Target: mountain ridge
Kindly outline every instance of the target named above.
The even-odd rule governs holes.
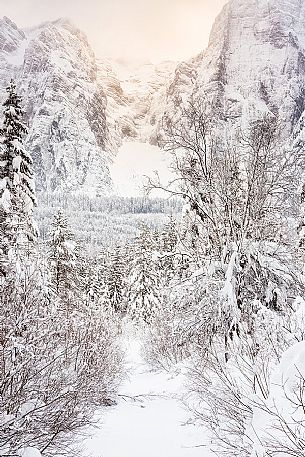
[[[1,93],[11,76],[15,77],[25,102],[27,119],[31,128],[27,140],[36,164],[36,178],[39,190],[79,192],[100,195],[111,191],[109,164],[124,141],[136,141],[157,144],[164,114],[173,119],[177,118],[181,109],[193,98],[204,98],[214,118],[234,126],[246,126],[253,119],[266,114],[276,116],[281,123],[282,139],[299,148],[305,145],[305,12],[305,6],[298,0],[231,0],[224,7],[214,22],[207,48],[184,63],[166,62],[155,65],[146,62],[134,65],[113,59],[97,59],[84,34],[66,19],[48,22],[22,31],[8,17],[0,20],[0,87]]]
[[[239,119],[243,121],[268,112],[279,117],[284,124],[286,134],[289,130],[291,134],[299,119],[297,113],[303,113],[305,106],[304,90],[305,74],[305,38],[302,26],[305,19],[305,6],[298,0],[285,1],[247,0],[243,1],[231,0],[218,16],[212,29],[207,49],[194,58],[178,66],[175,79],[169,93],[169,110],[181,102],[193,96],[207,98],[207,102],[212,106],[216,115],[229,120]],[[182,74],[186,77],[182,85],[179,79]],[[292,23],[289,17],[295,18]]]
[[[2,50],[0,54],[0,66],[2,99],[5,98],[5,87],[11,78],[15,79],[20,93],[24,101],[27,122],[30,127],[26,144],[33,154],[37,188],[41,191],[63,191],[82,192],[94,195],[108,193],[111,188],[111,180],[108,166],[109,158],[113,149],[105,117],[106,97],[97,80],[97,69],[94,54],[84,34],[77,29],[67,20],[59,20],[45,23],[24,32],[8,19],[4,18],[0,23],[0,41],[2,37]]]

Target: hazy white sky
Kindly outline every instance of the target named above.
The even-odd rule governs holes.
[[[86,33],[97,55],[103,56],[143,59],[158,61],[166,59],[175,60],[181,60],[186,59],[199,52],[207,45],[210,29],[215,18],[227,0],[9,0],[0,0],[0,14],[8,16],[21,27],[34,25],[43,21],[56,19],[60,17],[68,17],[80,28]]]

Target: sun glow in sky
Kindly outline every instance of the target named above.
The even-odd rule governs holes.
[[[215,18],[227,0],[10,0],[0,0],[0,16],[6,15],[20,27],[32,26],[44,21],[56,19],[60,17],[66,17],[86,33],[96,53],[100,57],[106,56],[116,58],[147,60],[154,62],[165,60],[182,60],[187,59],[203,50],[207,44],[210,31]]]

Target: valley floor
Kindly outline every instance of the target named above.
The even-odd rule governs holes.
[[[100,428],[90,430],[90,437],[83,443],[83,455],[93,457],[209,457],[209,450],[204,444],[204,431],[192,422],[189,412],[183,407],[183,399],[186,394],[184,386],[185,378],[182,374],[172,374],[165,372],[152,372],[141,356],[141,342],[133,337],[128,337],[125,341],[129,371],[128,377],[121,387],[118,405],[110,408],[99,417]]]

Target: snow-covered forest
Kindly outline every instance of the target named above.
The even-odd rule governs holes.
[[[124,197],[114,196],[93,198],[86,195],[74,196],[59,193],[53,194],[40,193],[38,197],[39,204],[35,209],[35,215],[39,228],[40,238],[44,240],[48,239],[53,216],[56,211],[62,209],[68,218],[73,232],[78,239],[86,243],[87,247],[97,252],[104,247],[126,244],[132,238],[136,236],[138,229],[142,222],[155,230],[167,222],[170,216],[176,217],[181,213],[182,205],[181,199],[176,199],[137,197]]]
[[[0,20],[0,72],[6,84],[0,116],[0,457],[305,457],[305,129],[305,6],[298,0],[230,0],[215,22],[207,49],[186,63],[147,64],[130,69],[122,63],[96,60],[85,35],[64,19],[21,30],[7,18]],[[133,159],[136,165],[147,152],[162,151],[170,170],[164,174],[151,170],[141,194],[132,196],[120,185],[120,196],[115,191],[115,184],[128,184],[133,192],[142,176],[128,168],[128,151],[138,149]],[[115,169],[122,182],[115,183],[110,169]],[[123,167],[114,161],[123,155]]]

